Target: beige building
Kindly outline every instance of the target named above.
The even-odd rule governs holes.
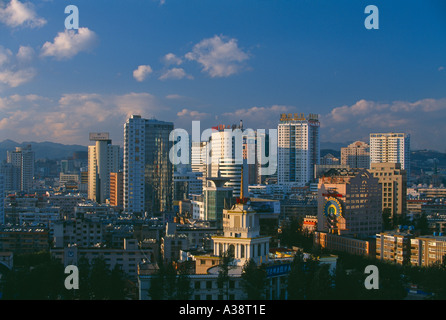
[[[387,232],[383,232],[376,235],[376,257],[377,259],[391,262],[399,264],[405,264],[409,262],[411,258],[411,240],[415,237],[411,233],[395,231],[391,231]]]
[[[436,262],[443,263],[443,259],[446,254],[446,236],[430,236],[422,236],[411,239],[410,246],[410,260],[412,265],[419,266],[427,266],[431,265]]]
[[[375,252],[375,241],[371,239],[360,239],[349,236],[340,236],[335,234],[331,234],[326,232],[314,232],[314,243],[318,245],[322,248],[335,251],[345,252],[354,255],[368,256],[370,257],[374,256]]]
[[[317,232],[315,232],[314,243],[324,248],[352,253],[352,254],[367,255],[374,254],[374,245],[376,243],[369,238],[382,230],[381,194],[381,186],[368,170],[364,169],[360,169],[340,170],[332,169],[319,179],[318,190],[318,201]]]
[[[381,232],[382,224],[381,195],[381,187],[377,180],[368,170],[364,169],[336,170],[334,169],[326,173],[323,177],[319,179],[318,190],[318,221],[317,230],[323,232],[328,232],[333,234],[359,237],[367,237],[375,234]]]
[[[407,202],[406,198],[407,190],[407,180],[406,171],[402,169],[400,163],[372,163],[370,171],[374,177],[378,178],[382,188],[382,210],[389,209],[392,217],[398,216],[399,217],[404,217],[407,212]]]
[[[119,168],[119,151],[120,147],[117,145],[112,145],[108,133],[90,133],[90,140],[95,141],[95,145],[88,147],[88,199],[101,203],[105,203],[110,197],[110,172],[117,172]]]
[[[366,168],[366,169],[370,168],[370,147],[367,143],[360,141],[356,141],[345,148],[341,148],[341,165],[347,165],[351,168]]]
[[[372,133],[370,136],[370,160],[371,164],[376,163],[401,163],[401,169],[406,170],[408,179],[410,176],[410,135],[405,133]]]
[[[243,266],[246,261],[252,258],[258,265],[268,261],[269,247],[269,243],[270,237],[260,236],[260,230],[259,215],[246,203],[235,204],[230,210],[223,210],[223,236],[213,236],[212,238],[214,245],[214,253],[217,257],[228,251],[232,252],[234,256],[234,263],[239,266]]]

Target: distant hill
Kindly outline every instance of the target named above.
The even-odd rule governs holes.
[[[66,159],[72,157],[74,152],[81,151],[87,152],[88,148],[87,146],[77,145],[67,145],[59,143],[49,142],[25,142],[19,143],[8,139],[0,142],[0,161],[6,160],[6,155],[8,150],[15,150],[16,147],[23,147],[27,145],[31,145],[33,151],[35,151],[35,159],[51,159],[49,160]]]
[[[323,149],[337,150],[339,153],[342,147],[346,147],[354,141],[350,141],[350,142],[341,143],[335,142],[320,142],[320,147],[321,151]]]

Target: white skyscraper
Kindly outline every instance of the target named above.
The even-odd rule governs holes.
[[[13,187],[10,189],[15,190],[28,191],[33,188],[34,168],[34,160],[35,158],[34,151],[31,150],[31,145],[24,147],[16,147],[16,151],[7,151],[7,162],[12,165],[11,172],[11,182],[7,182]]]
[[[243,165],[244,176],[244,180],[248,182],[249,172],[247,159],[244,159],[243,150],[243,146],[246,139],[242,134],[243,127],[241,123],[240,126],[225,126],[227,127],[220,126],[212,132],[211,141],[211,155],[212,160],[211,167],[212,167],[211,174],[212,177],[226,177],[231,179],[224,185],[227,187],[233,187],[233,197],[239,197],[241,190],[241,171]],[[245,183],[244,188],[244,194],[248,194],[248,183]],[[255,158],[255,153],[253,155]]]
[[[408,181],[410,178],[410,135],[405,133],[372,133],[370,136],[370,163],[401,163],[401,169],[407,170],[406,171]]]
[[[173,146],[173,141],[170,141],[170,134],[174,128],[173,123],[152,119],[145,119],[138,115],[132,115],[124,125],[124,146],[123,179],[123,193],[124,211],[138,215],[148,214],[159,215],[164,212],[171,212],[173,204],[173,165],[169,158],[169,153]]]
[[[88,147],[88,198],[99,203],[105,203],[106,199],[110,199],[110,172],[118,172],[119,168],[119,145],[112,145],[108,133],[90,133],[90,141],[95,141],[95,145]]]
[[[318,119],[318,115],[312,114],[305,116],[302,114],[282,114],[278,127],[278,184],[295,184],[300,187],[304,186],[312,180],[315,165],[319,164],[320,158],[320,137],[319,132],[320,124]]]

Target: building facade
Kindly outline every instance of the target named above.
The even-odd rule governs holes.
[[[397,217],[405,218],[407,211],[407,180],[406,171],[402,169],[400,163],[389,163],[372,163],[370,171],[379,181],[382,187],[382,210],[389,210],[392,218],[397,221]]]
[[[346,147],[341,148],[341,165],[347,165],[351,168],[366,168],[366,169],[370,168],[370,147],[367,143],[360,141],[356,141]]]
[[[170,140],[170,134],[174,128],[173,123],[161,121],[153,119],[144,119],[137,115],[132,115],[127,121],[124,126],[124,168],[123,172],[124,176],[124,211],[139,215],[150,214],[159,215],[163,212],[167,212],[172,210],[173,202],[173,165],[169,158],[169,154],[174,142]]]
[[[318,119],[318,115],[311,114],[307,116],[296,114],[282,114],[280,120],[278,127],[278,184],[282,184],[293,183],[299,186],[304,186],[312,180],[314,170],[314,166],[320,163],[320,137],[319,130],[320,124]]]
[[[370,161],[371,165],[374,163],[385,163],[389,162],[394,163],[401,163],[401,169],[407,170],[406,171],[408,179],[410,179],[410,135],[405,133],[372,133],[370,136]]]
[[[88,147],[88,198],[99,203],[105,203],[110,197],[110,173],[119,171],[119,153],[120,149],[118,145],[112,145],[108,133],[90,133],[90,141],[95,141],[95,145]]]

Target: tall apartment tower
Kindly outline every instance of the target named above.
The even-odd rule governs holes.
[[[356,141],[348,146],[341,149],[341,165],[347,165],[351,168],[363,168],[367,169],[370,168],[370,147],[367,143],[360,141]]]
[[[303,186],[312,181],[315,165],[319,164],[320,160],[320,136],[319,132],[320,124],[318,119],[318,115],[314,114],[304,115],[305,114],[282,114],[280,120],[278,127],[278,184],[284,184],[293,183],[299,186]]]
[[[243,136],[238,137],[234,130],[243,130],[242,122],[240,125],[226,126],[221,125],[213,128],[214,130],[211,137],[211,153],[212,157],[211,170],[211,177],[226,177],[230,180],[226,182],[225,186],[233,188],[233,197],[239,197],[241,193],[241,179],[242,165],[243,167],[245,181],[248,181],[249,175],[248,161],[244,158],[247,154],[247,137]],[[249,184],[245,183],[243,193],[248,194],[248,185]],[[252,156],[255,157],[255,152]]]
[[[169,136],[174,127],[173,122],[166,122],[153,119],[145,119],[138,115],[132,115],[124,125],[124,166],[123,174],[124,194],[123,198],[125,211],[139,215],[149,214],[154,215],[158,215],[172,210],[173,202],[173,165],[169,158],[169,153],[173,145],[173,141],[170,141]]]
[[[410,180],[410,135],[405,133],[372,133],[370,136],[370,163],[401,163],[401,169],[406,170],[408,180]]]
[[[35,156],[34,151],[31,150],[31,145],[27,145],[26,147],[16,147],[16,151],[7,151],[7,163],[10,163],[12,165],[11,172],[11,186],[13,190],[28,191],[32,188],[33,184],[34,172],[34,164]]]
[[[382,186],[382,210],[389,210],[390,214],[394,221],[398,221],[397,217],[403,218],[406,216],[407,206],[407,180],[406,171],[401,168],[401,163],[372,163],[371,167],[369,171],[377,178]]]
[[[105,203],[110,197],[110,173],[119,171],[119,145],[112,145],[108,133],[90,133],[90,141],[95,141],[95,145],[89,146],[88,149],[88,198],[99,203]]]

